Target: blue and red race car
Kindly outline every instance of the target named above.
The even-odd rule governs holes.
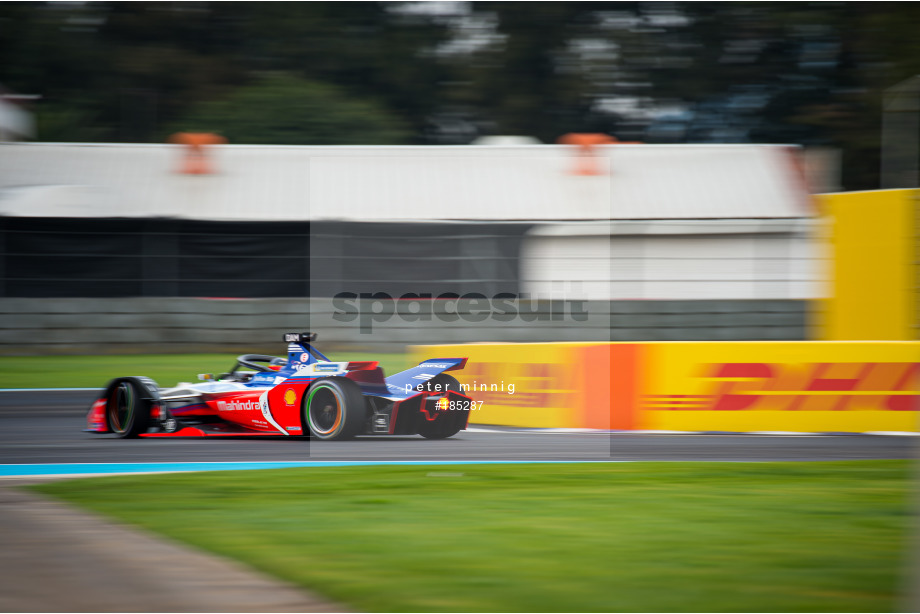
[[[184,384],[161,390],[153,380],[143,377],[119,377],[110,382],[87,414],[88,432],[113,433],[121,437],[230,436],[308,436],[325,440],[339,440],[361,435],[419,435],[434,439],[450,437],[466,427],[474,401],[462,392],[459,382],[445,372],[464,368],[467,358],[428,359],[417,366],[385,378],[376,361],[333,362],[310,345],[316,338],[315,333],[288,333],[283,336],[288,345],[288,359],[260,354],[243,354],[229,373],[199,376],[204,383]]]

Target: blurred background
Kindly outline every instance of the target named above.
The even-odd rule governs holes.
[[[576,2],[514,3],[491,2],[207,3],[9,2],[0,7],[0,75],[5,103],[27,107],[33,121],[5,128],[7,137],[43,141],[161,143],[179,131],[220,132],[232,143],[319,145],[360,144],[468,144],[487,135],[521,135],[549,143],[568,132],[602,132],[651,143],[790,143],[836,150],[841,159],[840,185],[847,190],[879,188],[881,129],[886,91],[920,73],[920,43],[915,35],[920,9],[913,3],[855,2],[836,3]]]
[[[172,352],[274,348],[276,331],[311,327],[334,347],[391,350],[410,343],[486,341],[798,340],[823,338],[916,339],[917,269],[908,283],[897,268],[897,332],[828,330],[824,301],[837,296],[831,202],[814,194],[917,187],[920,6],[914,3],[498,2],[208,3],[13,2],[0,5],[0,259],[1,353]],[[533,302],[538,318],[470,323],[378,318],[372,335],[334,319],[333,296],[340,293],[508,295]],[[906,244],[916,246],[915,204],[890,222]],[[576,322],[566,301],[584,301],[590,317]],[[602,135],[593,148],[565,135]]]
[[[281,333],[312,330],[331,359],[382,359],[389,373],[434,356],[469,356],[461,381],[515,385],[515,393],[485,392],[472,424],[571,430],[748,433],[917,433],[920,381],[920,2],[0,2],[0,378],[0,388],[91,387],[136,369],[168,386],[240,352],[284,353]],[[649,575],[619,574],[629,585],[674,599],[656,580],[675,553],[689,552],[689,592],[698,600],[700,562],[748,576],[757,605],[826,568],[834,583],[807,592],[842,600],[829,611],[875,607],[854,597],[895,595],[893,586],[860,582],[893,573],[907,521],[890,482],[874,482],[855,494],[823,498],[835,480],[805,481],[805,468],[767,479],[791,501],[776,499],[742,467],[740,498],[719,481],[711,508],[699,507],[698,477],[674,474],[693,493],[660,499],[642,491],[639,539],[653,545]],[[563,499],[603,521],[539,520],[539,534],[522,533],[517,505],[472,505],[456,518],[489,527],[486,560],[496,553],[494,535],[523,536],[508,565],[486,566],[469,595],[495,585],[493,569],[524,570],[526,602],[545,609],[540,584],[569,607],[579,586],[558,578],[587,579],[604,595],[587,609],[610,609],[608,562],[633,559],[604,552],[575,574],[530,565],[570,560],[568,550],[608,533],[613,508],[624,509],[620,479],[569,480],[583,495],[545,496],[560,480],[520,504],[541,514]],[[349,484],[344,499],[332,499],[330,526],[388,527],[390,495],[357,500]],[[70,430],[48,446],[44,426],[8,447],[17,459],[70,459],[79,447],[102,459],[122,449],[75,445]],[[412,573],[475,568],[477,562],[419,565],[416,553],[459,553],[465,540],[411,542],[394,532]],[[757,529],[766,514],[763,554],[721,529],[741,519]],[[589,435],[578,441],[578,458],[611,458],[620,439]],[[679,527],[678,544],[694,526],[710,555],[661,539],[667,525]],[[563,527],[561,556],[546,556],[546,527]],[[803,553],[799,559],[776,558],[775,542],[786,540]],[[341,510],[368,503],[368,522],[353,523]],[[769,446],[791,451],[785,438],[748,447],[759,461]],[[417,538],[417,518],[444,519],[427,508],[404,515]],[[490,523],[499,509],[516,509],[507,529]],[[602,483],[617,486],[610,505],[596,505]],[[408,440],[386,454],[423,458]],[[341,543],[364,543],[332,531],[334,567]],[[195,502],[211,535],[216,510]],[[381,578],[378,562],[349,578]],[[562,454],[540,439],[534,458]],[[852,436],[847,458],[858,458],[865,440]],[[290,523],[259,522],[284,529],[275,544],[288,544]],[[759,576],[758,556],[783,573]],[[271,515],[288,514],[273,501],[257,506]],[[720,571],[712,593],[723,597],[727,577]],[[811,554],[816,542],[831,544],[825,559]],[[830,437],[799,444],[818,453]],[[723,544],[735,544],[743,555],[726,559]],[[358,317],[343,318],[342,296]],[[491,518],[466,515],[480,506]],[[838,526],[844,509],[856,519]],[[669,438],[662,449],[687,445]]]

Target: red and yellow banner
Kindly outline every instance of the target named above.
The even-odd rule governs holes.
[[[646,355],[639,402],[640,428],[653,430],[706,431],[788,431],[813,432],[918,431],[920,364],[920,343],[831,342],[783,342],[729,343],[644,343]]]
[[[466,369],[449,373],[460,381],[464,392],[482,403],[481,408],[471,413],[470,423],[541,428],[549,428],[574,422],[573,411],[585,402],[581,395],[583,387],[579,370],[583,363],[578,352],[588,344],[475,344],[469,345],[427,346],[413,349],[413,355],[419,362],[432,357],[469,357]]]
[[[652,342],[632,343],[479,344],[417,347],[413,353],[419,360],[434,356],[468,356],[467,369],[453,373],[474,399],[483,401],[482,408],[471,415],[471,423],[528,427],[750,432],[765,431],[826,432],[917,431],[920,406],[920,342]]]

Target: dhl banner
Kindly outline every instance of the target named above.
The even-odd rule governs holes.
[[[636,343],[483,344],[432,346],[414,349],[415,358],[468,356],[467,368],[453,373],[469,395],[483,403],[471,416],[471,423],[528,427],[748,432],[765,431],[833,432],[917,431],[920,406],[920,342],[652,342]]]
[[[887,431],[918,431],[920,342],[715,342],[711,343],[643,343],[645,353],[639,402],[639,428],[654,430],[749,432],[754,431],[847,432]]]
[[[547,343],[543,344],[483,344],[413,347],[413,355],[419,363],[427,357],[469,357],[466,369],[448,373],[458,379],[464,392],[482,404],[470,416],[470,423],[541,428],[552,428],[584,421],[580,414],[586,405],[594,406],[595,410],[606,414],[608,401],[606,397],[609,360],[608,344]],[[593,404],[586,401],[584,393],[586,389],[583,354],[585,349],[592,346],[600,349],[599,358],[607,363],[598,366],[596,372],[604,398]]]

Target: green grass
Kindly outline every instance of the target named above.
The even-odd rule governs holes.
[[[49,483],[35,488],[245,563],[365,611],[672,611],[877,612],[895,609],[899,571],[911,520],[909,512],[910,472],[907,460],[797,463],[629,463],[318,468],[103,478]]]
[[[180,382],[196,382],[198,374],[207,373],[217,374],[228,371],[235,364],[236,354],[193,354],[171,355],[146,354],[137,355],[0,357],[0,389],[11,388],[101,388],[114,377],[132,375],[142,375],[152,378],[164,387],[171,387]],[[404,354],[380,354],[343,352],[328,356],[332,360],[379,360],[387,375],[409,368]]]

